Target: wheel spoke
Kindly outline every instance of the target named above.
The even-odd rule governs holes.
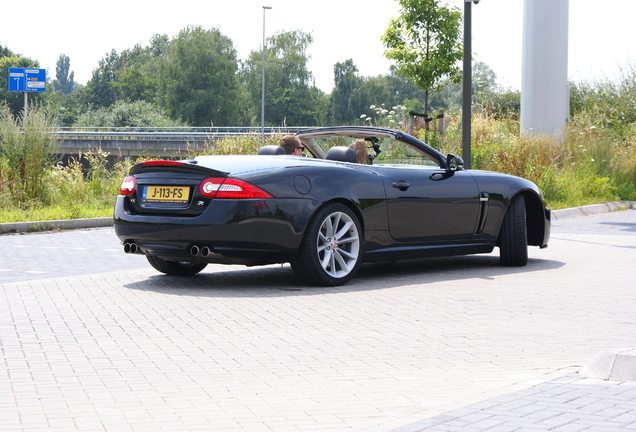
[[[341,229],[335,234],[335,238],[338,240],[344,236],[348,233],[353,223],[352,221],[347,221],[344,225],[342,229]]]
[[[344,244],[357,242],[359,239],[357,235],[353,235],[346,238],[342,239],[341,238],[338,242],[339,245],[343,245]]]
[[[333,224],[331,218],[327,218],[324,223],[323,226],[324,232],[323,236],[328,240],[329,239],[333,239]]]
[[[339,264],[341,268],[345,273],[345,274],[349,272],[350,268],[349,262],[350,263],[355,264],[355,261],[352,262],[351,257],[343,253],[345,251],[339,250],[334,253],[334,260]],[[350,259],[346,260],[345,261],[345,256]]]
[[[341,213],[337,213],[332,215],[333,216],[329,218],[330,220],[330,237],[333,239],[336,235],[335,231],[338,227],[340,223],[341,217]]]
[[[326,250],[321,260],[321,265],[324,270],[328,272],[332,258],[333,252],[332,254],[331,250]]]
[[[318,237],[318,242],[321,243],[328,243],[327,236],[327,235],[322,233],[322,231],[320,231]]]

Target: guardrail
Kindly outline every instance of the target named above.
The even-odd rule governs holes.
[[[263,133],[260,127],[128,127],[74,128],[60,128],[49,131],[61,139],[129,139],[152,140],[162,139],[173,140],[204,139],[211,140],[227,137],[239,136],[248,134],[255,135]],[[310,128],[311,127],[269,127],[264,129],[265,135],[282,135]]]
[[[200,151],[219,139],[244,135],[252,135],[259,136],[262,132],[260,127],[139,127],[109,128],[59,128],[48,132],[54,134],[58,141],[58,151],[63,161],[67,160],[69,155],[85,154],[92,150],[100,149],[110,154],[112,159],[143,156],[152,157],[181,157],[193,150]],[[305,129],[310,127],[268,127],[263,130],[266,135],[283,135]]]

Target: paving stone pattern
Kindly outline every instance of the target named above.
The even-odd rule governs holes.
[[[285,265],[264,267],[210,266],[199,277],[171,277],[158,274],[140,257],[124,255],[111,229],[0,237],[0,405],[0,430],[5,431],[393,431],[635,430],[635,384],[583,378],[575,372],[600,351],[612,347],[636,347],[636,296],[633,270],[636,259],[636,209],[617,212],[556,221],[549,249],[530,248],[530,264],[521,268],[500,268],[496,254],[363,266],[358,276],[344,287],[318,288],[304,286]],[[35,245],[48,256],[25,253]],[[78,253],[69,244],[88,248]]]

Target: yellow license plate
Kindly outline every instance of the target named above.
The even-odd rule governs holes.
[[[144,186],[142,193],[142,202],[151,203],[187,203],[189,199],[190,188],[181,186],[177,187],[173,186]]]

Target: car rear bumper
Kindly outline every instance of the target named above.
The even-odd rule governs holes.
[[[126,251],[156,256],[166,260],[251,265],[259,265],[290,261],[295,255],[300,245],[306,224],[316,206],[309,200],[216,200],[198,217],[177,217],[165,215],[131,214],[125,211],[124,201],[125,197],[118,195],[114,211],[114,220],[115,232],[122,242],[128,246]]]

